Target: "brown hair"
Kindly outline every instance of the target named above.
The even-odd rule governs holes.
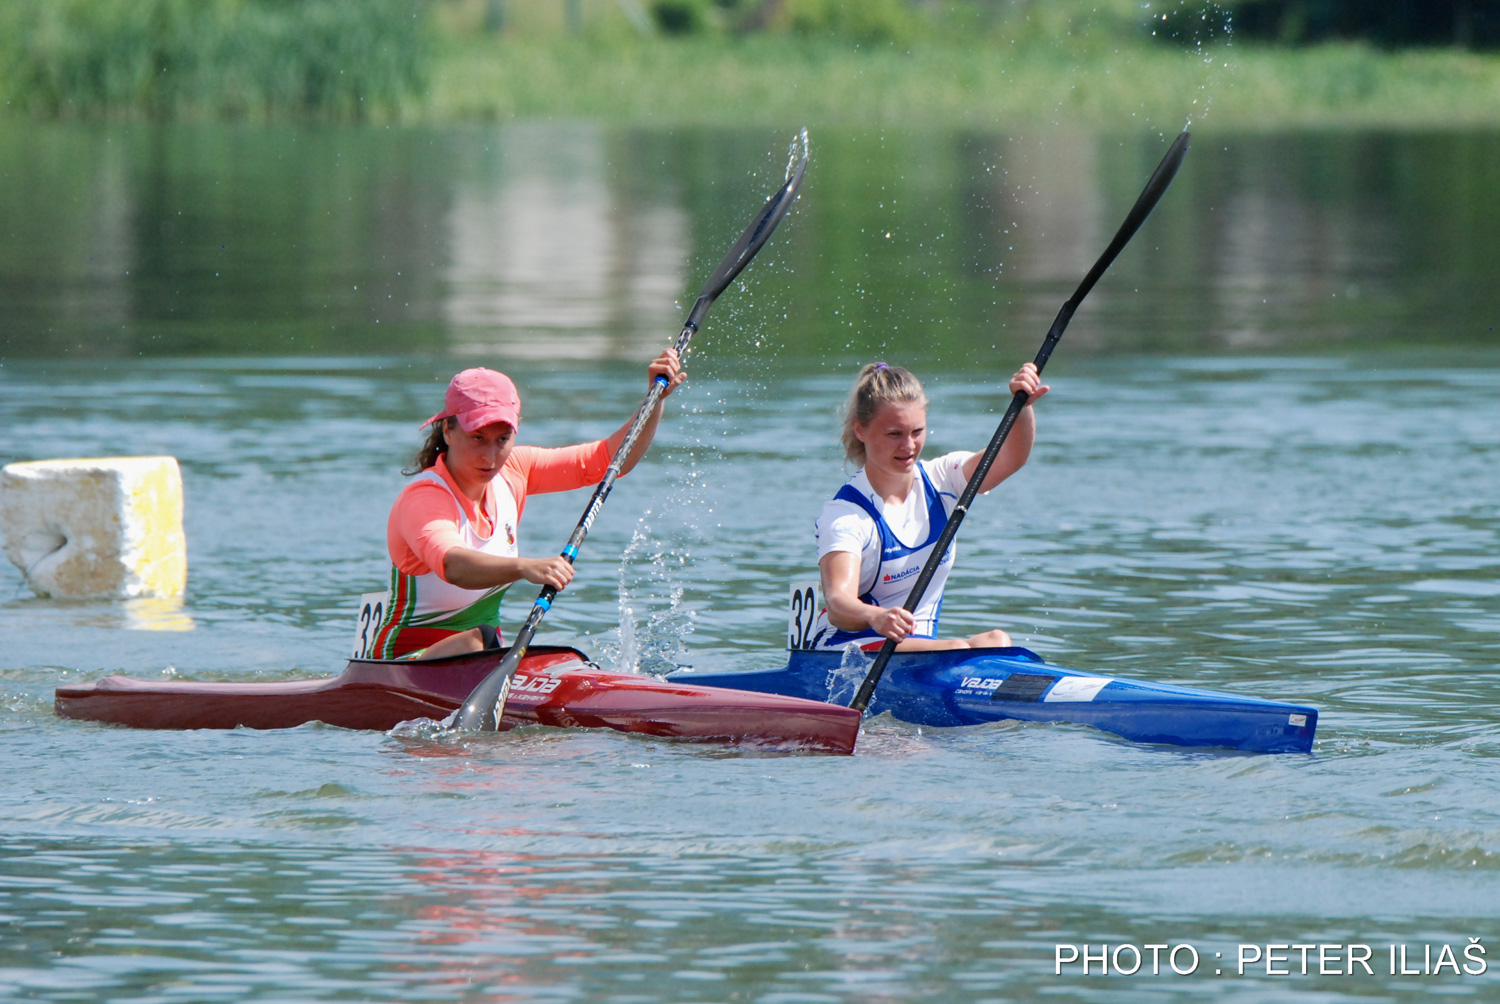
[[[882,405],[889,403],[896,404],[917,401],[925,407],[928,402],[920,382],[911,372],[900,366],[891,366],[884,362],[876,362],[867,365],[861,370],[843,408],[843,426],[841,440],[847,460],[862,467],[866,461],[865,446],[855,435],[855,424],[868,425]]]
[[[457,420],[454,416],[432,423],[426,440],[413,457],[410,465],[401,471],[404,476],[413,476],[434,466],[438,458],[447,452],[448,445],[444,436],[444,430],[452,431],[457,425]]]

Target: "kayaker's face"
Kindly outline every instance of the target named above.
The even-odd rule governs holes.
[[[466,433],[458,424],[443,430],[448,447],[446,463],[460,485],[473,484],[482,489],[498,474],[511,453],[515,443],[515,431],[509,424],[497,422]]]
[[[882,404],[868,423],[854,425],[855,436],[866,446],[866,468],[893,474],[910,475],[914,470],[924,446],[927,432],[925,405],[918,401]]]

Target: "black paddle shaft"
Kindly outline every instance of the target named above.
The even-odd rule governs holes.
[[[712,304],[764,245],[795,200],[809,160],[805,154],[779,190],[770,197],[704,285],[674,345],[679,357],[683,356],[694,333],[698,330]],[[541,590],[525,622],[499,665],[478,684],[455,714],[453,725],[466,730],[497,731],[508,695],[511,679],[558,591],[549,584]],[[618,449],[560,555],[572,564],[642,431],[667,388],[667,378],[658,376],[635,414]]]
[[[1061,307],[1034,361],[1038,374],[1043,369],[1081,302],[1149,215],[1178,171],[1189,142],[1189,132],[1183,131],[1175,140],[1149,180],[1113,239],[1070,298]],[[1024,391],[1016,393],[965,488],[903,605],[906,610],[915,611],[979,490],[1029,396]],[[886,638],[850,706],[862,712],[867,708],[897,643]]]

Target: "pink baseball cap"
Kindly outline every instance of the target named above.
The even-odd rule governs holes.
[[[450,417],[455,417],[463,431],[468,432],[496,422],[505,423],[518,430],[520,409],[519,397],[513,382],[504,374],[485,368],[477,367],[461,371],[450,381],[445,396],[444,409],[423,423],[422,429]]]

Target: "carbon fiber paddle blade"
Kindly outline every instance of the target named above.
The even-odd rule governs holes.
[[[1076,308],[1150,214],[1177,173],[1189,145],[1190,133],[1184,129],[1174,141],[1155,170],[1111,242],[1067,303]]]
[[[742,234],[705,285],[703,293],[711,299],[717,297],[743,269],[767,241],[794,201],[808,165],[808,156],[804,155],[782,187],[768,199],[763,209]]]
[[[456,728],[474,731],[496,731],[508,694],[512,675],[520,660],[520,655],[513,658],[509,653],[499,666],[475,688],[455,714],[454,724]],[[515,653],[520,646],[513,646],[510,653]]]

